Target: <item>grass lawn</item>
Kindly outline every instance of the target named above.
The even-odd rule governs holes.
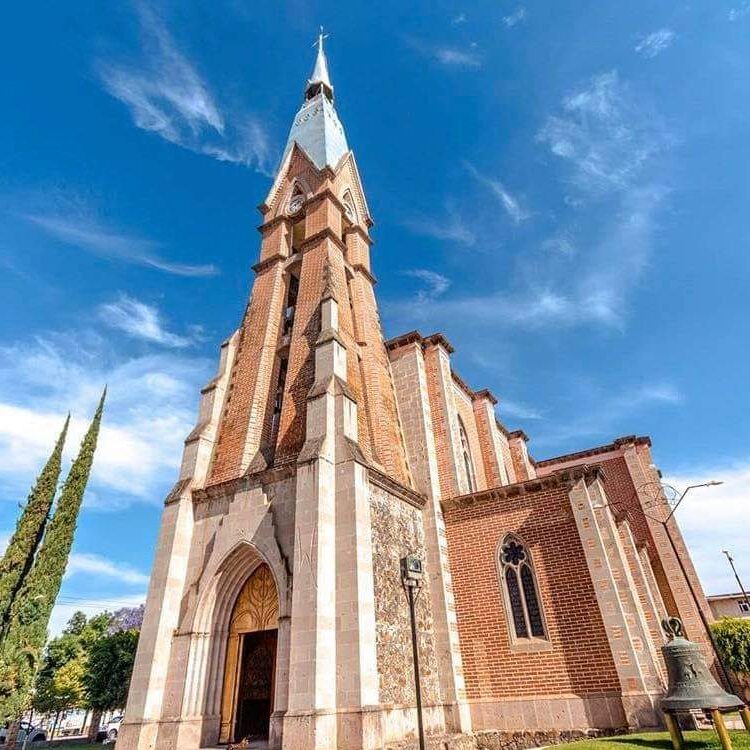
[[[654,748],[658,750],[671,750],[672,746],[667,732],[650,732],[575,742],[568,745],[573,750],[644,750],[648,748]],[[721,746],[717,734],[712,730],[684,732],[686,750],[720,750]],[[745,731],[738,730],[730,732],[734,750],[750,750],[750,735]]]

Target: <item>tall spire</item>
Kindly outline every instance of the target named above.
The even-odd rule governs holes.
[[[321,26],[317,41],[317,53],[314,68],[305,88],[305,98],[310,99],[316,96],[322,90],[329,100],[333,101],[333,87],[331,83],[328,68],[327,60],[324,49],[324,40],[329,36],[323,33],[323,27]]]
[[[345,133],[333,102],[333,86],[331,82],[324,47],[326,36],[321,29],[316,42],[317,52],[314,66],[305,88],[305,99],[293,122],[275,182],[269,193],[269,197],[274,194],[288,158],[295,143],[304,151],[319,170],[328,167],[334,170],[342,158],[349,150]]]

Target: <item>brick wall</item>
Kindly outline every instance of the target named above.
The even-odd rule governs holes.
[[[685,578],[663,527],[656,519],[665,518],[669,508],[654,501],[660,476],[653,463],[649,439],[630,436],[616,440],[610,444],[579,453],[562,456],[536,463],[538,472],[543,474],[565,467],[580,465],[601,466],[604,471],[604,487],[610,502],[617,513],[628,520],[636,546],[642,557],[647,556],[651,570],[645,570],[648,577],[653,577],[658,588],[655,597],[669,614],[679,616],[683,621],[689,638],[702,644],[708,657],[712,658],[709,642]],[[689,579],[710,621],[712,617],[689,553],[675,520],[670,523],[670,531]]]
[[[470,699],[524,695],[581,694],[619,691],[620,685],[566,490],[559,487],[514,494],[500,493],[493,499],[478,501],[464,507],[446,506],[445,517],[467,693]],[[551,646],[549,650],[526,652],[512,646],[496,561],[498,544],[508,532],[517,533],[528,546],[533,559]]]

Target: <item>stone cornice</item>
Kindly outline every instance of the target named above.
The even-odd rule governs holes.
[[[595,447],[581,451],[562,455],[534,462],[534,466],[547,466],[578,459],[583,459],[620,450],[629,445],[644,445],[651,446],[651,440],[649,436],[640,436],[630,435],[615,439],[612,443]]]
[[[315,342],[316,347],[332,341],[338,342],[346,350],[347,346],[341,334],[336,329],[328,328],[321,331]]]
[[[256,473],[239,477],[192,491],[192,495],[194,502],[201,502],[213,499],[232,496],[240,492],[252,489],[295,476],[295,468],[293,463],[289,462],[282,465],[274,466]]]
[[[344,228],[343,233],[344,237],[349,234],[356,234],[360,236],[369,246],[373,246],[374,242],[370,236],[360,225],[356,224],[352,224]]]
[[[525,442],[529,442],[529,438],[523,430],[518,429],[508,433],[508,438],[519,438]]]
[[[325,227],[304,240],[300,246],[300,251],[302,254],[324,239],[328,239],[334,243],[342,252],[346,252],[346,246],[330,227]]]
[[[261,234],[266,234],[277,225],[286,223],[291,226],[294,222],[294,218],[286,214],[281,214],[258,226],[257,229]]]
[[[473,397],[475,400],[488,399],[494,407],[498,403],[498,399],[494,395],[489,389],[482,389],[473,393]]]
[[[422,346],[423,342],[423,338],[419,331],[415,330],[383,342],[388,351],[394,351],[409,344],[416,343]]]
[[[269,468],[253,474],[240,477],[193,491],[192,496],[194,502],[199,503],[233,496],[237,493],[253,489],[295,476],[297,469],[295,460],[290,460],[282,465]],[[366,461],[357,444],[352,441],[348,441],[351,454],[350,459],[358,462],[367,468],[369,481],[412,506],[421,510],[427,502],[427,498],[420,493],[403,485]],[[176,484],[167,499],[166,503],[175,502],[191,480],[182,480]],[[317,459],[317,454],[307,457],[307,461]]]
[[[280,263],[286,260],[286,256],[280,253],[277,253],[251,266],[251,269],[257,274],[259,274],[268,268],[278,263]]]
[[[368,474],[370,482],[375,485],[398,497],[413,506],[421,510],[425,506],[427,499],[424,495],[404,485],[390,477],[383,472],[370,465],[368,468]]]
[[[430,346],[439,346],[445,349],[448,354],[452,354],[455,350],[445,335],[438,332],[425,337],[423,346],[427,347]]]
[[[441,346],[450,354],[454,352],[454,349],[446,337],[441,333],[434,333],[424,338],[418,330],[413,330],[385,342],[385,345],[388,350],[393,350],[410,343],[419,343],[424,351],[430,346]]]
[[[351,266],[352,271],[362,273],[360,274],[364,275],[373,286],[377,284],[377,279],[367,267],[360,263],[358,263]]]
[[[527,480],[509,485],[495,487],[469,494],[443,500],[441,504],[444,512],[470,507],[488,501],[511,498],[516,498],[546,490],[560,488],[568,491],[579,481],[583,480],[587,485],[605,476],[602,468],[598,466],[581,465],[557,471],[545,476]]]

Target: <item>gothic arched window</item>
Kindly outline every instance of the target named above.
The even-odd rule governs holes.
[[[515,639],[546,638],[545,628],[539,595],[530,554],[525,544],[516,535],[508,534],[500,545],[499,554],[499,564],[502,582],[505,592],[509,619],[512,623]]]
[[[468,490],[471,494],[477,490],[474,468],[469,443],[468,436],[463,422],[460,416],[458,418],[461,445],[461,449],[466,475],[468,486]]]

